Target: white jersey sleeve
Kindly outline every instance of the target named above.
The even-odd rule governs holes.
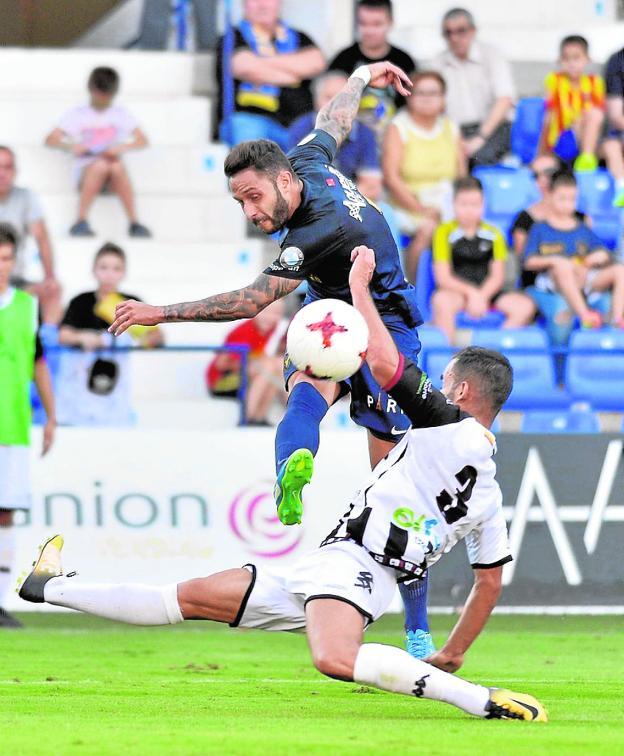
[[[509,544],[507,526],[500,505],[493,508],[492,515],[474,527],[465,537],[469,561],[473,569],[486,569],[500,566],[512,560]]]

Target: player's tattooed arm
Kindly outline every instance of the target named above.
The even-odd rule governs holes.
[[[316,119],[315,128],[323,130],[330,134],[336,141],[339,147],[350,132],[358,111],[361,97],[365,87],[364,80],[357,78],[349,78],[343,89],[326,105],[319,111]]]
[[[252,318],[272,302],[285,296],[298,287],[302,281],[282,278],[262,273],[252,284],[237,290],[211,296],[199,301],[164,306],[163,310],[164,322],[197,321],[229,321],[245,318]]]
[[[342,90],[324,107],[320,110],[317,116],[315,127],[323,130],[330,134],[340,146],[350,132],[358,111],[361,97],[364,90],[369,83],[372,88],[384,89],[388,86],[394,87],[402,96],[409,96],[412,84],[407,74],[398,67],[386,61],[382,61],[368,66],[363,66],[350,77]]]
[[[127,300],[117,306],[114,321],[108,330],[118,336],[134,325],[156,325],[160,323],[194,321],[198,322],[225,321],[252,318],[272,302],[285,296],[296,289],[302,281],[281,278],[276,276],[261,274],[252,283],[243,288],[229,292],[211,296],[201,300],[164,306],[154,306],[132,300]]]

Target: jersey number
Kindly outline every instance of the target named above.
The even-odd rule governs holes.
[[[443,517],[448,524],[452,524],[456,522],[467,514],[468,508],[467,503],[471,497],[473,489],[477,479],[477,472],[475,468],[471,466],[466,466],[455,476],[460,485],[453,496],[447,490],[443,490],[436,498],[436,502]]]

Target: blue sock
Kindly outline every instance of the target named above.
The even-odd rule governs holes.
[[[295,450],[302,448],[309,449],[315,456],[319,447],[319,425],[329,408],[326,401],[312,384],[305,382],[300,382],[295,385],[290,394],[285,414],[277,428],[275,441],[276,469],[278,473],[282,465]]]
[[[409,583],[400,583],[399,588],[405,608],[405,628],[406,632],[420,629],[429,633],[429,627],[427,615],[427,605],[428,575],[421,580],[416,580]]]

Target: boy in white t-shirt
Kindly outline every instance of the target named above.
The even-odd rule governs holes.
[[[119,75],[114,69],[107,67],[97,67],[91,72],[88,82],[90,104],[75,107],[66,112],[46,139],[45,145],[72,153],[75,158],[74,173],[80,194],[78,218],[70,230],[72,236],[95,236],[87,219],[88,211],[99,192],[109,190],[118,195],[128,216],[130,236],[146,238],[151,236],[150,231],[137,220],[134,194],[129,177],[121,158],[124,152],[145,147],[148,140],[134,118],[125,108],[112,104],[119,88]]]

